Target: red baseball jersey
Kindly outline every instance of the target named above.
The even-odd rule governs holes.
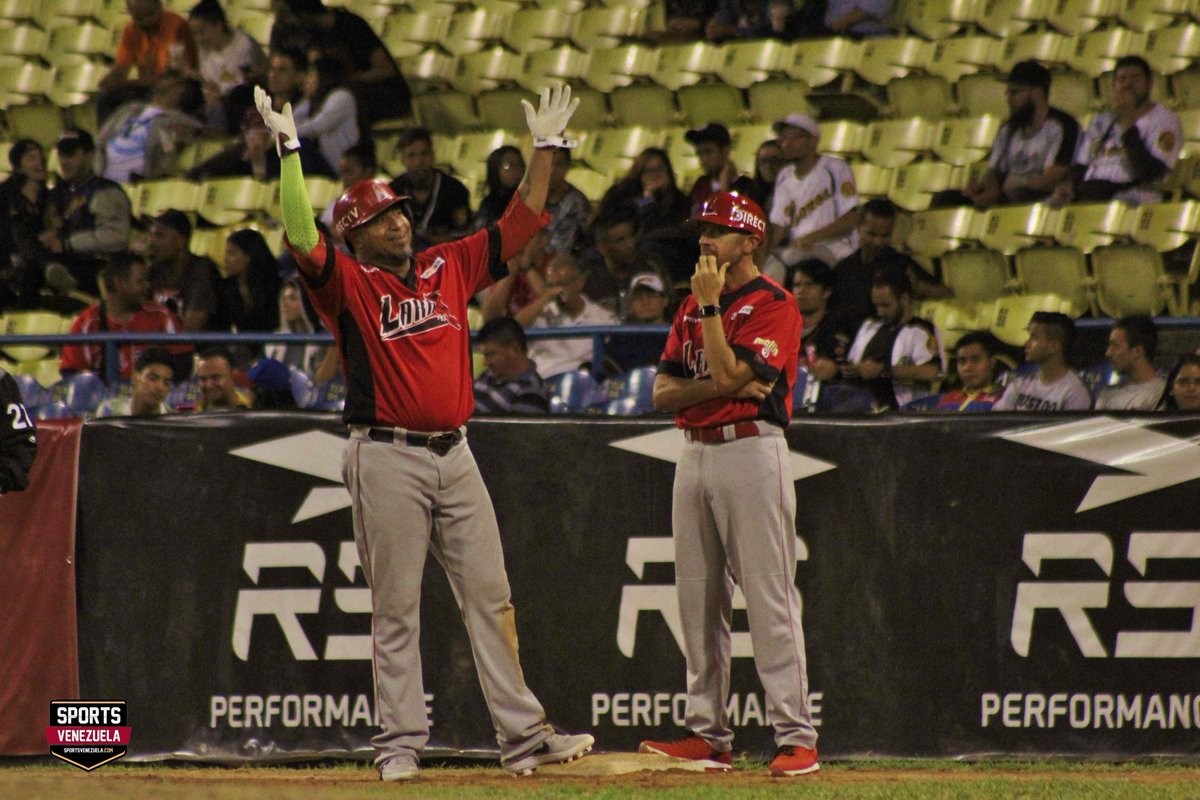
[[[158,333],[182,333],[183,325],[177,316],[160,303],[147,303],[123,323],[109,316],[107,320],[107,330],[113,332]],[[104,344],[70,344],[64,346],[60,361],[60,370],[100,370]],[[121,379],[129,379],[138,355],[147,347],[166,347],[173,355],[192,351],[191,344],[164,344],[124,344],[119,347]],[[82,311],[72,323],[70,334],[88,334],[101,332],[99,304]]]
[[[720,397],[680,410],[676,416],[676,424],[682,428],[705,428],[752,420],[762,420],[787,428],[792,410],[792,391],[796,378],[802,319],[792,296],[771,278],[760,275],[738,289],[722,294],[720,300],[723,330],[736,358],[750,365],[760,380],[775,382],[770,395],[762,401]],[[669,376],[702,380],[711,379],[704,349],[702,322],[695,297],[688,295],[677,312],[659,366],[659,372]]]
[[[305,289],[322,320],[335,337],[346,379],[347,394],[343,418],[346,423],[395,427],[421,432],[451,431],[465,423],[474,409],[470,338],[466,318],[467,302],[476,291],[509,274],[506,265],[549,220],[549,213],[537,215],[516,195],[497,224],[462,239],[432,247],[414,257],[405,278],[362,262],[327,245],[324,237],[309,256],[292,250],[297,259],[321,270],[315,279],[301,271]]]

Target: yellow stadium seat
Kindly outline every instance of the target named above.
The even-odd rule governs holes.
[[[1154,30],[1147,33],[1143,55],[1155,72],[1164,75],[1171,75],[1191,67],[1200,57],[1200,26],[1193,23],[1188,23]],[[1130,0],[1130,6],[1144,4],[1144,0]]]
[[[208,222],[222,226],[238,223],[267,210],[271,200],[269,186],[251,178],[217,178],[206,181],[202,184],[198,211]]]
[[[453,14],[447,34],[440,44],[451,53],[459,54],[473,53],[500,42],[508,28],[509,16],[496,12],[479,9],[459,11]]]
[[[964,169],[949,163],[938,161],[920,161],[897,168],[887,195],[894,204],[908,211],[923,211],[928,208],[933,194],[943,190],[959,188],[964,182]]]
[[[742,91],[734,86],[718,83],[705,83],[680,88],[676,94],[677,100],[684,124],[695,127],[714,120],[729,125],[747,117],[748,112],[743,102]]]
[[[1041,311],[1064,313],[1071,315],[1072,307],[1070,302],[1053,293],[1039,293],[1023,295],[1009,295],[996,298],[992,306],[992,318],[988,329],[999,340],[1009,345],[1017,347],[1022,346],[1028,338],[1028,327],[1034,313]]]
[[[168,178],[143,181],[133,186],[135,197],[130,203],[136,208],[138,215],[156,216],[169,209],[173,209],[185,212],[194,212],[199,208],[201,197],[201,184],[179,178]]]
[[[241,17],[238,21],[238,27],[245,32],[253,39],[264,47],[268,45],[275,19],[274,15],[260,14],[249,14]]]
[[[944,299],[922,301],[917,315],[933,323],[941,335],[942,344],[947,352],[953,352],[954,346],[960,338],[968,332],[988,327],[990,323],[990,313],[987,319],[980,319],[985,308],[990,310],[990,304],[958,299]]]
[[[667,127],[677,123],[678,119],[673,92],[662,86],[640,84],[615,88],[609,97],[615,124],[624,127],[638,126],[659,127]]]
[[[1195,7],[1189,0],[1126,0],[1118,11],[1118,20],[1125,26],[1141,32],[1146,32],[1164,29],[1187,17],[1190,8]]]
[[[320,176],[306,176],[305,182],[311,205],[316,211],[324,210],[331,202],[342,194],[343,190],[339,180],[332,178]]]
[[[953,83],[967,75],[975,74],[997,64],[1002,54],[1003,40],[984,35],[968,35],[935,42],[933,51],[926,69],[930,73]]]
[[[1024,248],[1051,241],[1057,211],[1044,203],[1027,205],[994,207],[985,211],[979,236],[980,241],[987,247],[1007,255],[1013,254]]]
[[[472,52],[460,54],[454,71],[450,78],[450,83],[456,90],[469,94],[476,94],[484,90],[499,88],[503,85],[515,82],[523,66],[523,56],[499,46]]]
[[[953,36],[965,27],[976,23],[983,7],[983,0],[910,0],[901,6],[901,12],[897,16],[897,20],[902,20],[909,30],[928,39],[939,40]]]
[[[912,215],[910,229],[905,239],[906,247],[916,255],[932,258],[941,257],[968,242],[977,239],[982,216],[969,206],[926,210]]]
[[[43,311],[10,311],[3,317],[4,327],[1,332],[6,335],[23,335],[56,334],[63,332],[63,317],[55,313]],[[2,350],[12,360],[18,362],[36,361],[44,358],[55,349],[52,345],[28,344],[26,345],[5,345]]]
[[[55,70],[54,79],[49,91],[49,97],[54,104],[64,107],[76,106],[86,102],[98,92],[99,81],[110,69],[109,65],[96,61],[84,61],[82,62],[59,67]]]
[[[854,177],[855,186],[860,197],[882,197],[886,196],[893,180],[893,169],[868,162],[853,162],[850,167]]]
[[[1113,71],[1117,60],[1122,56],[1141,54],[1145,46],[1145,34],[1122,28],[1114,28],[1079,35],[1075,41],[1075,47],[1067,56],[1066,61],[1073,69],[1095,78]]]
[[[47,103],[35,103],[10,106],[6,111],[9,136],[13,139],[30,138],[41,144],[44,149],[49,150],[55,143],[66,126],[65,112],[61,107]]]
[[[543,7],[541,8],[525,8],[512,15],[511,23],[504,34],[504,43],[521,54],[550,49],[559,43],[568,42],[575,23],[575,14],[563,9]]]
[[[468,94],[446,91],[417,96],[413,100],[414,117],[421,126],[433,131],[450,135],[464,132],[477,128],[480,124],[473,97]]]
[[[1170,79],[1172,93],[1178,104],[1183,109],[1193,109],[1200,108],[1200,69],[1188,69],[1174,73]],[[1110,96],[1111,82],[1102,79],[1100,83],[1102,99],[1106,100]],[[1156,95],[1162,94],[1158,88],[1163,81],[1156,81],[1152,93],[1152,98],[1158,101],[1162,99]]]
[[[979,26],[996,36],[1007,37],[1020,33],[1045,21],[1049,15],[1055,0],[986,0],[978,18]]]
[[[1085,254],[1075,248],[1065,247],[1034,247],[1015,254],[1014,265],[1017,281],[1023,292],[1031,294],[1053,294],[1061,297],[1071,310],[1063,312],[1077,318],[1092,309],[1094,301],[1094,282],[1089,273]]]
[[[402,58],[419,54],[429,47],[439,46],[445,39],[448,33],[452,14],[441,11],[411,12],[394,11],[386,20],[381,39],[394,58]]]
[[[696,42],[687,44],[667,45],[660,48],[656,70],[650,77],[658,84],[674,90],[703,81],[707,77],[715,77],[722,62],[722,53],[720,48],[712,44],[703,42]]]
[[[397,58],[398,67],[416,96],[427,92],[444,89],[448,84],[456,66],[456,58],[431,48],[414,55]]]
[[[997,76],[982,74],[964,76],[956,84],[958,104],[965,116],[995,115],[1003,119],[1008,115],[1005,83]]]
[[[820,152],[844,158],[850,158],[861,154],[866,140],[866,126],[856,122],[845,120],[833,120],[820,124],[821,134],[818,147]]]
[[[924,75],[911,75],[891,81],[887,86],[888,105],[892,116],[899,117],[921,116],[930,119],[939,119],[950,115],[954,109],[953,89],[950,83],[940,76]]]
[[[1094,79],[1082,73],[1068,70],[1054,72],[1052,76],[1052,105],[1065,111],[1078,119],[1092,112],[1097,102]]]
[[[752,117],[761,122],[772,123],[776,120],[792,113],[804,113],[815,117],[816,111],[808,102],[809,87],[804,82],[788,79],[769,80],[753,84],[747,91],[749,110]]]
[[[62,55],[76,54],[95,59],[111,59],[115,52],[114,32],[91,21],[78,24],[55,28],[50,32],[48,54],[51,61],[58,62]]]
[[[868,124],[861,153],[869,160],[884,167],[898,167],[911,162],[931,151],[934,136],[936,132],[936,125],[929,120],[919,117],[881,121]]]
[[[628,86],[641,77],[649,77],[657,68],[658,50],[639,45],[623,45],[614,48],[595,51],[591,55],[585,80],[593,88],[602,92],[611,92],[616,86]]]
[[[726,44],[723,49],[721,62],[718,66],[718,75],[723,82],[744,89],[782,74],[788,51],[787,45],[777,40],[759,40],[757,41],[737,41]]]
[[[958,249],[943,255],[940,262],[943,280],[948,287],[953,290],[955,298],[966,301],[989,301],[999,297],[1010,284],[1007,260],[1004,255],[990,249]]]
[[[629,168],[636,156],[648,147],[661,147],[665,142],[665,131],[661,129],[638,127],[629,127],[592,131],[580,147],[585,151],[578,156],[596,171],[612,175],[622,173]]]
[[[1007,73],[1015,63],[1027,60],[1034,60],[1046,65],[1064,64],[1070,51],[1074,46],[1074,40],[1066,35],[1052,31],[1019,34],[1004,39],[999,62],[997,66],[1001,73]]]
[[[1119,202],[1067,205],[1059,211],[1053,236],[1058,244],[1078,250],[1085,254],[1089,254],[1098,247],[1109,245],[1129,235],[1133,217],[1129,207]]]
[[[19,362],[13,374],[30,375],[42,386],[47,388],[58,382],[61,378],[59,366],[60,362],[59,358],[51,357]]]
[[[587,73],[590,55],[570,45],[564,44],[556,47],[527,54],[516,80],[520,85],[532,91],[537,92],[544,88],[563,83],[569,83],[573,91],[573,97],[581,97],[580,90],[584,88],[580,83]],[[573,124],[578,125],[578,116],[574,116]]]
[[[1149,204],[1140,206],[1128,212],[1134,217],[1131,227],[1131,236],[1135,242],[1151,247],[1160,252],[1167,252],[1178,248],[1200,236],[1200,202],[1188,200],[1180,202]]]
[[[577,14],[577,23],[571,39],[585,51],[596,51],[617,46],[629,40],[639,38],[645,32],[647,15],[644,8],[630,4],[605,7],[596,7],[586,8]]]
[[[729,126],[732,140],[731,158],[737,166],[747,174],[753,175],[755,168],[757,151],[762,144],[775,138],[774,132],[769,124],[755,124],[753,125]]]
[[[939,159],[948,163],[960,166],[966,166],[985,159],[989,153],[996,135],[1004,117],[999,115],[983,115],[979,116],[943,120],[940,124],[932,145],[933,150]]]
[[[829,39],[802,40],[794,43],[784,61],[784,69],[788,76],[803,81],[813,87],[823,86],[850,72],[858,61],[861,44],[851,39],[841,37]]]
[[[923,70],[928,66],[934,48],[933,44],[919,37],[884,37],[865,39],[861,45],[859,57],[853,67],[854,71],[869,83],[880,86],[886,86],[890,80],[903,77],[915,70]]]
[[[521,134],[528,130],[523,107],[520,102],[523,99],[535,104],[539,101],[535,96],[525,89],[494,89],[481,92],[477,97],[477,104],[481,125],[486,129],[493,129],[497,128]]]
[[[699,160],[695,153],[695,146],[686,141],[687,126],[669,128],[666,132],[663,146],[667,153],[679,185],[686,190],[702,173]]]
[[[613,183],[613,176],[585,168],[577,168],[573,167],[569,173],[567,179],[569,183],[577,188],[593,203],[597,203]]]
[[[1096,303],[1104,314],[1115,318],[1136,314],[1159,315],[1166,305],[1166,287],[1171,281],[1164,275],[1160,253],[1144,245],[1114,245],[1095,249],[1091,255],[1092,272],[1096,281]]]
[[[38,4],[37,0],[0,0],[0,23],[7,25],[11,22],[37,22],[39,14]]]
[[[47,97],[51,92],[55,75],[54,70],[30,61],[21,63],[0,65],[0,108],[27,104],[34,98]]]
[[[503,145],[520,145],[520,138],[503,130],[493,130],[478,133],[464,134],[457,137],[458,146],[451,163],[456,174],[482,180],[486,174],[486,161],[491,152]]]
[[[47,52],[49,37],[48,33],[33,25],[23,24],[18,24],[11,27],[0,27],[0,53],[10,56],[26,58],[42,58]]]
[[[1056,29],[1070,35],[1080,35],[1097,29],[1102,26],[1116,23],[1119,14],[1127,0],[1056,0],[1047,17],[1047,22]]]

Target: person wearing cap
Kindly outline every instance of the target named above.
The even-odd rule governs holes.
[[[732,140],[728,129],[719,123],[711,122],[702,127],[686,132],[685,139],[693,145],[703,173],[695,182],[688,195],[692,215],[698,214],[704,203],[717,194],[728,191],[735,191],[748,196],[753,188],[753,181],[747,176],[741,175],[730,157]]]
[[[1055,193],[1055,202],[1095,202],[1119,200],[1132,205],[1157,202],[1162,199],[1162,192],[1154,185],[1166,177],[1179,159],[1184,138],[1180,117],[1152,100],[1153,76],[1149,65],[1142,57],[1130,55],[1118,59],[1113,73],[1110,109],[1097,115],[1089,125],[1075,153],[1073,176],[1079,185],[1061,184]]]
[[[343,419],[350,429],[343,474],[351,496],[354,535],[372,603],[372,657],[380,732],[373,740],[376,766],[383,781],[414,781],[429,734],[419,641],[421,580],[431,546],[450,579],[463,615],[484,696],[497,734],[502,766],[514,775],[526,775],[543,765],[577,759],[593,747],[593,736],[558,733],[522,677],[513,608],[494,511],[465,435],[474,404],[467,303],[477,292],[509,274],[508,263],[550,219],[545,209],[553,147],[575,147],[564,131],[578,104],[567,86],[542,90],[538,109],[522,100],[534,147],[525,176],[499,221],[461,239],[414,253],[414,225],[405,206],[407,199],[379,180],[364,180],[348,188],[334,209],[334,226],[351,253],[336,250],[317,229],[296,150],[301,147],[289,105],[276,112],[266,91],[255,88],[256,104],[271,131],[282,161],[280,196],[288,248],[295,257],[304,290],[334,338],[347,380]]]
[[[800,598],[796,588],[796,496],[784,431],[790,420],[803,322],[791,294],[756,268],[753,255],[766,238],[767,218],[754,200],[729,192],[714,197],[693,219],[698,224],[701,255],[691,282],[692,292],[677,310],[653,386],[654,409],[673,413],[685,439],[675,474],[672,517],[678,602],[687,673],[686,729],[676,741],[643,741],[638,750],[687,759],[710,770],[731,771],[733,736],[726,705],[730,678],[730,610],[735,582],[744,593],[756,668],[764,688],[778,750],[768,767],[774,777],[797,776],[818,772],[817,737],[810,708]]]
[[[1008,118],[1001,126],[993,143],[986,170],[979,178],[970,180],[961,192],[953,190],[937,193],[930,204],[936,206],[971,204],[981,208],[1004,203],[1029,203],[1047,200],[1058,184],[1068,177],[1080,134],[1080,126],[1070,114],[1049,104],[1051,73],[1033,59],[1016,63],[1007,78],[1006,97],[1010,113]]]
[[[151,287],[155,300],[168,307],[182,319],[185,332],[209,330],[209,321],[217,307],[217,287],[220,276],[217,266],[210,258],[192,253],[188,247],[192,228],[187,215],[177,209],[168,209],[152,220],[147,248],[151,266]]]
[[[291,388],[291,376],[288,366],[270,357],[261,357],[252,364],[248,371],[250,407],[255,410],[294,410],[299,407]]]
[[[781,282],[787,267],[809,257],[818,258],[831,265],[858,249],[857,227],[859,199],[853,175],[846,161],[819,153],[820,130],[816,121],[806,114],[793,114],[773,124],[784,156],[789,163],[778,175],[771,208],[769,246],[771,257],[764,261],[764,272]]]
[[[69,129],[61,135],[56,144],[61,178],[49,192],[49,201],[52,211],[52,226],[40,235],[41,243],[54,255],[47,267],[47,282],[62,289],[78,288],[92,295],[99,295],[97,276],[106,256],[128,249],[131,232],[131,204],[121,185],[94,173],[95,145],[91,135],[81,129]]]
[[[639,272],[632,277],[627,297],[629,311],[621,322],[626,325],[667,325],[671,321],[666,312],[670,300],[662,276],[654,272]],[[631,333],[610,336],[605,339],[605,373],[623,372],[637,367],[657,364],[664,345],[664,335],[655,333]]]

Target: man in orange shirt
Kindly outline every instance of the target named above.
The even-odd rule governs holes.
[[[124,28],[118,45],[114,66],[99,84],[100,92],[97,98],[97,112],[100,123],[119,105],[130,100],[146,99],[155,79],[170,69],[194,76],[198,68],[198,51],[187,21],[180,15],[164,10],[161,0],[126,0],[126,6],[131,19]],[[136,67],[137,78],[130,78],[130,72]]]

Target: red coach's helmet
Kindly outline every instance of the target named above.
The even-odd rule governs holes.
[[[396,195],[386,182],[373,179],[365,179],[357,182],[348,188],[335,203],[333,211],[334,229],[338,236],[344,237],[347,232],[367,223],[396,204],[406,201],[408,197]]]
[[[766,238],[766,216],[760,207],[754,200],[734,192],[723,192],[714,196],[704,203],[700,210],[693,218],[695,222],[716,224]]]

